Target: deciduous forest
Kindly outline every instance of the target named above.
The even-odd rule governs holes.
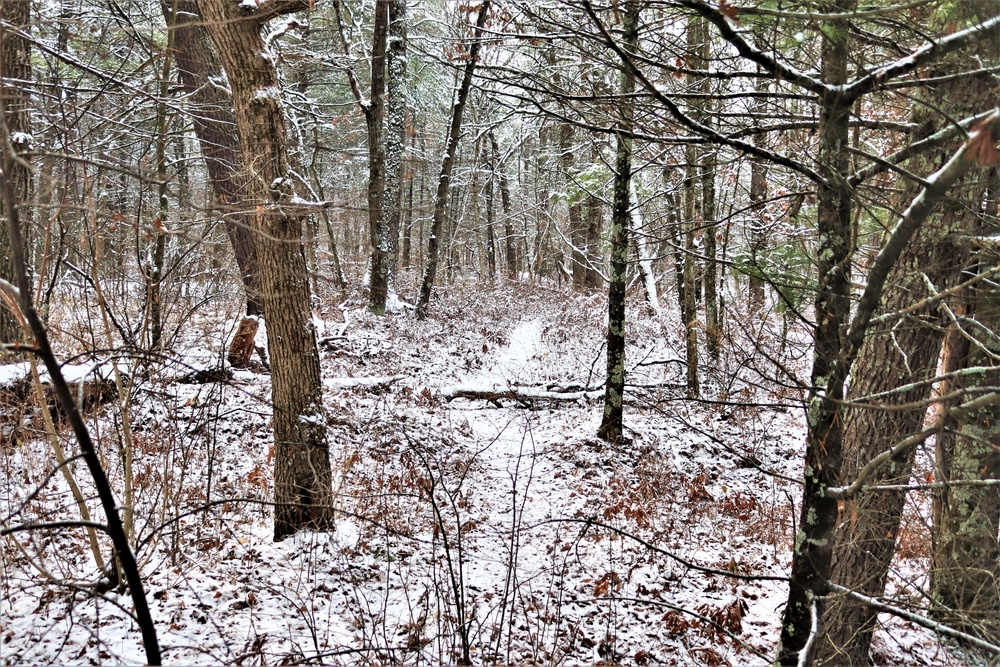
[[[1000,665],[1000,0],[0,0],[0,664],[849,666]]]

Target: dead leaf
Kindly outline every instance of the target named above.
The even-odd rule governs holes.
[[[991,126],[994,122],[994,118],[987,118],[974,127],[971,133],[966,148],[967,154],[974,164],[985,167],[1000,165],[1000,151],[997,150]]]
[[[720,0],[719,5],[719,12],[734,23],[738,25],[740,23],[737,17],[738,12],[738,8],[730,4],[729,0]]]

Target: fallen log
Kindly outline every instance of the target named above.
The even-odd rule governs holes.
[[[459,398],[469,400],[484,400],[502,408],[501,400],[513,400],[525,407],[530,407],[537,402],[573,402],[595,400],[603,397],[604,389],[588,389],[572,385],[573,390],[567,391],[567,387],[556,385],[550,385],[543,389],[530,386],[489,387],[478,385],[456,385],[440,389],[439,396],[449,402]]]
[[[340,390],[358,388],[363,388],[376,393],[388,390],[395,383],[407,377],[403,375],[396,375],[394,376],[354,377],[332,378],[328,378],[323,381],[324,388],[332,390]]]

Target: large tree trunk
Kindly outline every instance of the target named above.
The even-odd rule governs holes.
[[[302,241],[303,212],[294,208],[294,194],[289,174],[286,125],[280,98],[280,79],[261,33],[262,23],[272,15],[306,8],[304,2],[266,3],[256,10],[225,0],[201,0],[198,5],[227,75],[233,94],[237,126],[247,178],[245,205],[256,211],[252,218],[260,269],[264,310],[272,369],[273,426],[275,442],[275,540],[281,539],[304,527],[325,528],[330,518],[332,496],[331,477],[318,350],[311,318],[309,284]]]
[[[866,493],[845,502],[837,532],[832,573],[834,583],[875,598],[882,596],[894,551],[906,493],[895,491]],[[918,382],[936,375],[945,322],[938,312],[915,313],[904,322],[878,326],[869,335],[852,372],[851,399],[892,390],[903,383]],[[928,276],[939,290],[951,287],[965,266],[958,250],[943,240],[944,233],[957,229],[945,222],[921,239],[901,257],[882,302],[883,312],[894,312],[930,296],[921,268],[933,267]],[[848,485],[871,459],[921,430],[926,414],[925,406],[887,411],[862,406],[845,414],[843,480]],[[839,598],[831,603],[824,615],[824,638],[817,657],[825,664],[867,666],[871,637],[875,629],[877,612],[857,601]],[[869,480],[871,484],[905,485],[910,481],[914,448],[893,459]],[[891,394],[878,402],[890,405],[919,405],[929,397],[930,385]],[[960,227],[969,217],[956,205],[954,221]]]
[[[0,97],[13,150],[19,155],[32,149],[32,140],[30,118],[30,94],[33,84],[30,56],[30,42],[9,30],[2,30],[0,50]],[[22,203],[19,209],[19,216],[25,236],[29,236],[33,217],[32,209],[33,183],[31,169],[20,159],[11,163],[9,176],[15,200]],[[12,29],[27,32],[30,28],[31,3],[27,0],[3,0],[0,4],[0,19]],[[8,224],[0,224],[0,278],[16,284],[14,263]],[[0,343],[11,343],[22,339],[22,331],[18,322],[5,307],[0,306]],[[4,202],[0,200],[0,214],[6,219],[9,215]],[[31,244],[26,242],[23,247],[28,248]]]
[[[474,36],[459,88],[453,100],[450,126],[442,162],[435,198],[431,233],[429,241],[426,267],[416,308],[416,313],[419,318],[425,318],[438,266],[439,245],[446,218],[450,182],[462,126],[462,120],[482,42],[483,29],[489,12],[490,0],[484,0],[479,10]]]
[[[962,189],[946,200],[906,248],[889,277],[880,308],[884,312],[895,312],[931,296],[927,279],[940,291],[958,284],[970,254],[949,239],[955,233],[973,234],[978,222],[977,210],[985,187],[982,171],[968,176]],[[903,321],[877,325],[870,330],[853,369],[849,399],[891,391],[903,384],[936,376],[946,323],[943,312],[935,308],[916,312]],[[882,596],[895,547],[905,496],[903,492],[870,492],[844,502],[833,558],[833,582],[873,598]],[[860,406],[845,413],[843,483],[849,484],[870,460],[922,429],[926,415],[926,407],[897,408],[887,411]],[[865,604],[840,597],[831,603],[824,617],[824,630],[817,657],[824,664],[866,666],[877,614]],[[906,485],[910,480],[914,448],[890,462],[868,483]],[[936,100],[930,107],[961,105],[950,110],[963,117],[979,110],[983,96],[972,94],[970,100],[958,91],[945,90],[947,99]],[[890,394],[878,403],[896,406],[919,405],[929,397],[931,388],[929,384]],[[922,129],[911,138],[920,141],[934,124],[927,106],[918,107],[913,121]],[[917,173],[930,173],[943,156],[939,153],[925,155],[907,167]],[[915,184],[907,190],[911,199],[921,186]],[[960,85],[967,90],[970,82],[963,80]]]
[[[170,18],[175,3],[168,0],[160,4],[166,20],[174,26],[174,57],[186,99],[193,109],[190,116],[204,159],[216,201],[222,212],[226,230],[246,292],[246,315],[259,316],[263,311],[257,255],[252,232],[252,217],[244,205],[245,171],[242,167],[232,96],[214,81],[223,80],[223,71],[194,2],[178,2],[175,19]]]
[[[629,69],[622,73],[621,88],[622,103],[619,112],[612,215],[610,276],[608,298],[607,369],[603,418],[597,435],[612,444],[623,440],[623,400],[625,381],[625,305],[631,177],[633,112],[629,98],[635,90],[635,76]],[[641,3],[631,0],[625,4],[623,31],[623,43],[626,49],[634,49],[638,42]]]

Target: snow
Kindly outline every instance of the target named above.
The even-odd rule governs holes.
[[[280,99],[280,90],[275,86],[267,86],[254,91],[253,100]],[[283,181],[283,179],[275,179],[275,183],[272,183],[272,188],[278,187],[282,184],[278,181]]]
[[[26,362],[22,362],[12,364],[0,365],[0,386],[8,386],[26,379],[30,376],[30,364]]]
[[[785,575],[789,564],[797,487],[765,471],[796,478],[801,471],[802,411],[752,407],[753,401],[784,402],[760,386],[760,376],[746,369],[749,343],[724,353],[719,368],[736,369],[726,390],[739,400],[719,405],[683,401],[682,365],[649,362],[682,358],[683,339],[644,314],[638,297],[629,306],[630,388],[626,418],[630,442],[612,446],[594,437],[602,416],[604,299],[544,289],[453,285],[443,292],[428,320],[369,314],[365,290],[357,286],[346,301],[328,294],[317,303],[313,318],[341,330],[322,344],[324,402],[334,473],[336,523],[328,533],[305,531],[277,544],[271,541],[272,457],[269,374],[242,370],[233,383],[179,384],[169,368],[137,382],[132,396],[139,556],[166,664],[279,664],[283,662],[453,664],[461,657],[464,634],[473,664],[698,664],[710,649],[722,664],[758,666],[768,664],[731,640],[712,633],[681,608],[707,617],[737,611],[733,634],[765,656],[773,652],[786,588],[782,581],[746,580],[692,570],[681,561],[744,575]],[[0,664],[63,663],[141,664],[144,658],[126,594],[93,595],[41,582],[28,559],[9,541],[0,543],[5,585],[0,626]],[[53,467],[46,439],[28,438],[20,446],[0,448],[0,516],[10,515]],[[25,553],[60,576],[92,582],[100,578],[82,532],[21,533]],[[893,620],[878,636],[879,650],[927,664],[960,664],[931,634]],[[7,523],[74,517],[75,504],[57,474]],[[113,405],[87,414],[119,498],[122,482]],[[194,328],[174,367],[212,366],[223,356],[224,330],[205,337]],[[454,387],[514,389],[534,403],[442,398]],[[766,346],[768,317],[742,322],[729,333]],[[914,568],[903,560],[893,590],[903,590]],[[94,493],[83,468],[74,466],[85,497]],[[98,363],[75,366],[74,377],[91,376]],[[21,364],[0,367],[0,377],[19,377]],[[673,300],[664,300],[664,318],[676,323]],[[808,358],[786,361],[802,372]]]
[[[29,148],[33,145],[33,135],[25,132],[12,132],[10,136],[11,143],[15,146]]]

